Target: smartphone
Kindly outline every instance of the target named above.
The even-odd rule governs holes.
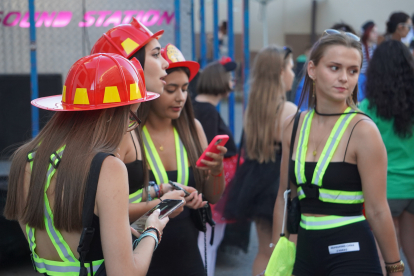
[[[184,204],[184,200],[166,199],[165,199],[150,210],[133,223],[132,222],[131,227],[138,231],[140,233],[142,233],[145,229],[145,225],[146,221],[151,214],[157,209],[161,209],[160,210],[159,220],[167,216],[173,212],[175,210]]]
[[[224,146],[229,139],[229,136],[227,135],[216,135],[210,143],[206,150],[204,151],[196,163],[197,166],[202,167],[207,166],[200,161],[203,160],[211,161],[214,160],[210,157],[206,156],[206,153],[209,152],[216,153],[216,154],[220,152],[217,148],[217,146]]]
[[[190,195],[190,193],[188,191],[181,187],[177,185],[177,183],[170,180],[168,183],[174,188],[172,189],[179,190],[180,190],[184,192],[185,196],[186,197]]]

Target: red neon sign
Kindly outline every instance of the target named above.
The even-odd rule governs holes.
[[[140,21],[146,26],[159,25],[165,24],[169,25],[174,17],[174,12],[169,13],[168,11],[152,10],[144,11],[146,10],[129,10],[125,11],[90,11],[86,12],[82,21],[78,23],[78,27],[107,27],[111,25],[116,26],[120,24],[125,24],[131,21],[132,17],[136,17]],[[49,12],[45,11],[41,11],[35,12],[35,26],[38,27],[44,26],[45,27],[65,27],[71,22],[72,16],[72,11],[53,11]],[[29,12],[24,13],[19,11],[12,11],[8,12],[0,11],[0,24],[7,27],[18,26],[22,28],[26,28],[30,27],[29,16]]]

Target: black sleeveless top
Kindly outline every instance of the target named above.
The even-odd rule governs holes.
[[[330,162],[327,167],[323,179],[323,188],[332,190],[353,191],[362,191],[362,184],[357,165],[345,162]],[[362,214],[362,204],[343,204],[322,202],[317,198],[312,198],[306,197],[300,201],[301,213],[305,213],[329,215],[354,216]],[[317,189],[316,185],[310,184],[317,162],[305,162],[305,174],[307,181],[305,185],[311,188]],[[296,177],[294,168],[295,164],[295,160],[290,160],[289,173],[290,181],[297,185]]]
[[[134,144],[134,146],[136,154],[136,160],[132,162],[128,163],[125,164],[128,173],[129,193],[130,194],[131,194],[144,187],[143,179],[144,175],[142,160],[138,160],[138,158],[137,149],[133,138],[131,133],[131,138]]]

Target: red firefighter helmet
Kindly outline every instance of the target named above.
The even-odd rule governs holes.
[[[115,27],[111,29],[102,35],[95,44],[92,49],[90,54],[103,53],[112,53],[119,54],[128,59],[140,49],[147,44],[150,40],[154,38],[159,39],[165,31],[161,30],[154,34],[139,21],[135,18],[133,18],[130,24],[122,24]]]
[[[162,55],[164,59],[168,61],[169,65],[168,69],[180,67],[186,67],[190,70],[190,74],[189,81],[191,81],[196,75],[200,68],[200,66],[197,62],[191,61],[186,61],[181,51],[175,46],[169,43],[162,49],[161,50],[161,55]]]
[[[62,95],[58,95],[40,98],[33,100],[32,105],[42,109],[57,111],[79,111],[103,109],[127,105],[152,100],[158,98],[159,94],[146,91],[144,77],[144,73],[140,64],[135,57],[130,61],[120,55],[114,54],[94,54],[80,59],[69,69],[63,89]]]

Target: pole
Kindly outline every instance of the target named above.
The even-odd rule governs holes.
[[[174,10],[175,22],[175,26],[174,30],[175,34],[175,45],[178,49],[182,48],[180,46],[181,42],[180,29],[180,0],[175,0],[174,2],[174,6],[175,12]]]
[[[244,81],[243,90],[243,104],[244,110],[246,109],[248,101],[249,85],[249,76],[250,62],[249,39],[249,0],[243,0],[243,58],[244,63],[243,74],[243,83]]]
[[[200,30],[200,41],[201,61],[201,68],[203,68],[206,66],[207,62],[207,47],[206,43],[205,26],[205,9],[204,0],[200,0],[200,17],[201,21]]]
[[[192,60],[195,61],[196,61],[196,54],[195,47],[196,47],[195,43],[195,39],[194,22],[194,0],[191,0],[191,32],[192,50]]]
[[[39,97],[38,94],[38,78],[37,71],[36,48],[36,40],[35,17],[35,0],[28,0],[30,21],[30,50],[31,72],[31,78],[30,76],[31,84],[31,99],[33,100]],[[39,129],[39,109],[32,105],[31,107],[32,131],[32,136],[33,138],[38,135]]]
[[[267,11],[266,13],[267,2],[265,1],[260,1],[261,5],[262,23],[263,41],[263,47],[267,47],[268,45],[268,34],[267,17]]]
[[[313,44],[316,40],[316,18],[317,6],[317,2],[318,1],[314,0],[312,2],[312,8],[311,25],[311,44]]]
[[[229,56],[233,61],[234,59],[234,39],[233,18],[233,0],[228,0],[228,25],[227,23],[228,29],[228,52]],[[229,122],[229,127],[233,134],[235,133],[234,111],[235,107],[235,97],[234,93],[230,93],[228,100]]]
[[[219,30],[218,26],[219,22],[218,15],[218,0],[214,0],[213,3],[213,56],[214,60],[218,60],[219,58],[219,40],[218,36]]]

